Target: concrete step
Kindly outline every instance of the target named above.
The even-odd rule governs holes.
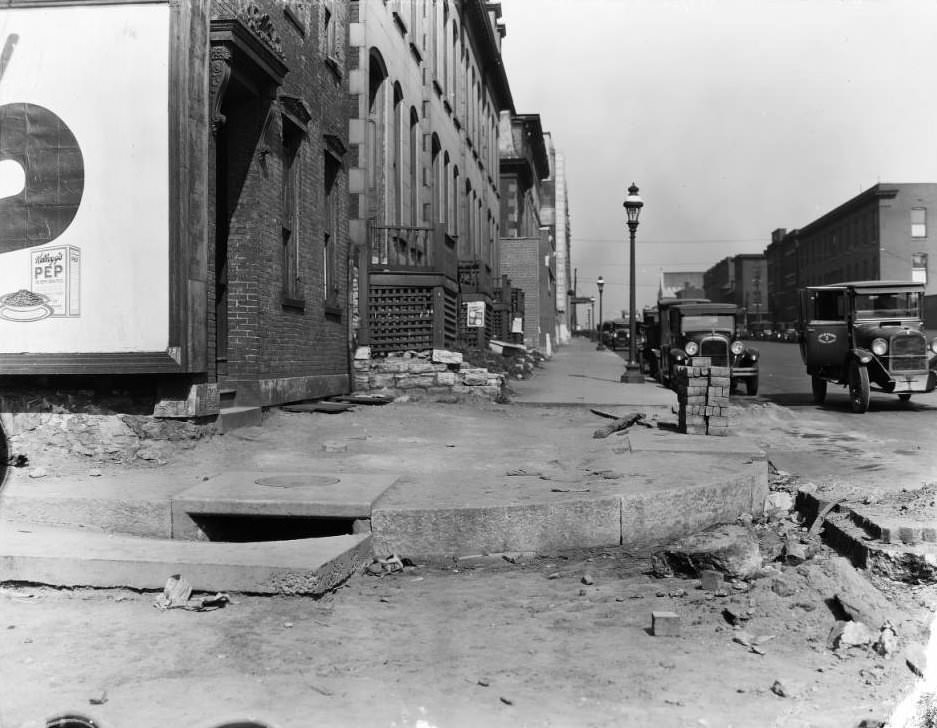
[[[263,411],[261,407],[247,406],[232,406],[221,408],[216,422],[219,432],[224,433],[243,427],[260,426],[263,420]]]
[[[24,582],[62,586],[121,587],[145,590],[161,590],[170,575],[180,574],[188,580],[196,591],[215,592],[223,591],[265,594],[321,594],[335,587],[371,560],[371,539],[369,534],[342,535],[325,538],[241,543],[186,541],[117,535],[86,529],[54,527],[3,521],[0,525],[0,582]]]

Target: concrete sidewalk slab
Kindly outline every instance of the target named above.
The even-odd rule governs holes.
[[[182,574],[197,591],[228,591],[269,594],[321,594],[335,587],[370,560],[371,543],[369,534],[344,535],[325,538],[245,543],[200,542],[146,538],[109,534],[96,531],[4,522],[0,526],[0,582],[24,582],[67,586],[120,587],[147,590],[162,589],[169,575]]]
[[[157,538],[169,538],[171,534],[171,513],[168,506],[172,497],[200,482],[202,476],[189,471],[165,468],[151,471],[138,470],[92,478],[87,476],[30,478],[22,471],[13,474],[0,491],[0,514],[5,520],[54,525],[91,526],[106,531]]]
[[[546,479],[536,476],[504,477],[481,488],[442,492],[433,483],[401,482],[388,490],[373,507],[372,520],[375,554],[395,553],[412,558],[455,557],[472,554],[511,551],[547,552],[574,547],[625,544],[637,548],[649,548],[662,542],[722,522],[732,521],[742,513],[762,512],[767,492],[767,462],[746,454],[722,454],[668,453],[666,458],[656,452],[626,453],[605,455],[601,460],[602,471],[575,482]]]
[[[198,538],[199,530],[191,516],[205,515],[222,516],[323,518],[338,519],[367,519],[371,517],[372,503],[398,479],[397,475],[382,474],[313,472],[297,473],[262,472],[227,472],[186,490],[172,498],[172,538]]]
[[[627,384],[619,382],[625,367],[625,359],[610,350],[595,350],[595,343],[575,337],[570,343],[557,350],[529,380],[511,381],[510,386],[514,391],[512,403],[529,405],[585,405],[601,407],[621,406],[638,407],[671,407],[677,404],[676,393],[649,379],[644,384]]]

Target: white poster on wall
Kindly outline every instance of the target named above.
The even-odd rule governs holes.
[[[166,351],[169,333],[169,239],[168,196],[169,4],[123,4],[107,5],[5,8],[0,16],[0,353],[102,353]]]

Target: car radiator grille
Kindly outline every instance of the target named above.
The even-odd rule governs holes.
[[[927,370],[926,342],[923,335],[916,334],[904,334],[892,337],[890,343],[890,371]]]
[[[728,366],[729,359],[728,355],[729,351],[728,343],[722,338],[705,338],[700,344],[700,356],[710,357],[712,366]]]

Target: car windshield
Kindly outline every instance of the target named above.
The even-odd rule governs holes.
[[[855,309],[857,318],[920,318],[921,296],[921,291],[912,291],[901,292],[873,293],[855,293]]]
[[[735,327],[735,316],[731,315],[688,315],[683,317],[682,322],[682,329],[684,332],[695,331],[710,331],[714,330],[725,331],[734,331]]]

